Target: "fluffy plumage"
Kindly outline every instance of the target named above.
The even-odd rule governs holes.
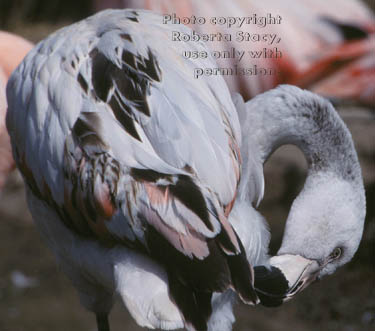
[[[203,50],[203,44],[171,42],[170,37],[172,29],[169,25],[163,25],[161,16],[143,11],[106,11],[59,31],[36,46],[13,76],[8,86],[10,111],[7,119],[8,127],[12,134],[15,159],[26,181],[31,199],[40,201],[55,216],[47,222],[63,223],[78,241],[84,238],[105,250],[119,245],[146,255],[164,267],[168,276],[171,299],[177,304],[188,327],[204,330],[211,311],[212,292],[222,292],[231,287],[247,304],[258,301],[253,288],[253,274],[240,240],[227,219],[235,198],[240,171],[239,141],[240,135],[238,119],[225,83],[221,78],[196,81],[193,77],[193,68],[197,65],[204,67],[212,63],[209,59],[198,62],[184,61],[181,53],[186,47]],[[68,272],[75,283],[76,274],[88,272],[82,265],[75,269],[78,251],[63,251],[62,236],[56,237],[56,233],[45,233],[56,255],[67,261]],[[32,209],[34,218],[46,222],[37,207]],[[107,313],[108,309],[95,309],[95,313]],[[103,290],[111,294],[118,286]],[[187,27],[179,26],[178,30],[187,31]]]

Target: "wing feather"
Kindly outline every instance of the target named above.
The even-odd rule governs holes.
[[[194,80],[192,73],[194,63],[181,60],[180,52],[184,46],[176,43],[167,48],[154,37],[158,36],[166,43],[170,43],[167,28],[155,22],[155,17],[147,13],[136,18],[155,28],[151,31],[145,29],[143,25],[128,22],[134,15],[128,13],[123,20],[109,21],[105,14],[100,17],[96,25],[87,21],[58,32],[36,47],[26,61],[33,64],[19,70],[22,77],[27,79],[16,81],[17,72],[10,84],[23,94],[27,89],[30,94],[23,97],[23,105],[29,114],[29,121],[17,119],[16,126],[25,128],[29,138],[25,140],[16,132],[19,151],[32,174],[35,188],[42,194],[45,186],[50,187],[52,197],[62,209],[75,215],[72,219],[83,213],[88,220],[95,213],[109,220],[118,208],[117,194],[124,198],[128,192],[127,188],[118,189],[118,176],[109,184],[102,180],[109,173],[95,168],[101,163],[104,155],[121,169],[122,182],[137,181],[130,176],[131,169],[149,169],[167,176],[187,176],[192,179],[181,195],[175,181],[170,184],[171,206],[163,216],[170,227],[176,222],[176,210],[180,213],[179,217],[195,231],[210,238],[219,231],[220,219],[205,216],[201,213],[192,217],[193,204],[200,205],[197,201],[204,195],[216,209],[214,214],[221,215],[225,207],[233,200],[239,178],[240,162],[235,150],[238,123],[233,105],[227,102],[228,92],[222,80]],[[183,197],[190,194],[193,202],[189,206]],[[150,205],[149,189],[143,189]],[[221,95],[213,94],[213,83]],[[29,77],[39,77],[34,83],[30,83]],[[170,67],[169,61],[177,61],[178,65]],[[77,228],[87,230],[78,220]],[[81,212],[71,212],[74,204]],[[72,202],[66,201],[70,193]],[[74,35],[75,43],[68,36]],[[67,187],[62,194],[60,187]],[[206,215],[209,209],[205,203]],[[194,48],[200,48],[193,43]]]

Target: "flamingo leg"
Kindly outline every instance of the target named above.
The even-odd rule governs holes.
[[[109,323],[108,318],[108,314],[106,313],[97,313],[96,315],[96,319],[98,330],[99,331],[110,331]]]

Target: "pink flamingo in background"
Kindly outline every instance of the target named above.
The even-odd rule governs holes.
[[[274,68],[278,73],[277,75],[255,76],[224,76],[231,90],[240,92],[247,99],[283,83],[298,85],[328,97],[353,100],[366,104],[373,104],[375,100],[375,57],[373,56],[375,40],[375,30],[374,17],[370,10],[359,0],[303,0],[299,1],[289,0],[282,1],[274,0],[255,1],[245,0],[230,1],[220,0],[199,1],[195,0],[159,0],[155,1],[143,0],[106,0],[96,2],[96,10],[107,8],[144,8],[164,14],[175,13],[177,17],[189,17],[193,15],[207,18],[214,17],[239,17],[257,15],[264,16],[268,13],[281,15],[282,19],[281,24],[268,26],[264,28],[253,25],[241,26],[242,31],[252,33],[276,33],[283,39],[277,46],[282,52],[282,58],[264,58],[243,60],[237,64],[246,67],[254,66],[266,68]],[[265,47],[274,48],[266,43],[254,43],[238,42],[233,40],[229,42],[208,42],[209,48],[217,50],[243,49],[248,50],[260,50]],[[196,24],[189,26],[199,33],[233,33],[225,25]],[[218,67],[233,67],[237,60],[233,59],[217,59]]]
[[[24,57],[33,46],[31,43],[24,39],[11,33],[0,31],[0,191],[4,184],[8,173],[15,167],[11,152],[11,148],[7,131],[5,125],[5,116],[7,108],[7,104],[5,94],[5,90],[8,79],[11,74]]]

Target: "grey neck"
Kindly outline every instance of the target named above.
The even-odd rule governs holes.
[[[356,186],[362,186],[361,171],[350,133],[330,103],[317,95],[292,86],[282,86],[258,96],[246,103],[245,107],[239,109],[239,114],[242,130],[242,140],[241,153],[246,165],[251,164],[243,169],[240,187],[240,193],[249,195],[249,188],[244,188],[251,182],[259,190],[263,183],[263,164],[274,151],[282,145],[293,144],[300,148],[304,154],[308,164],[308,177],[319,177],[320,172],[329,173],[350,182]],[[254,183],[254,170],[262,179],[262,183]],[[262,196],[262,192],[255,195],[255,201],[257,197]],[[254,195],[249,197],[254,201]]]

